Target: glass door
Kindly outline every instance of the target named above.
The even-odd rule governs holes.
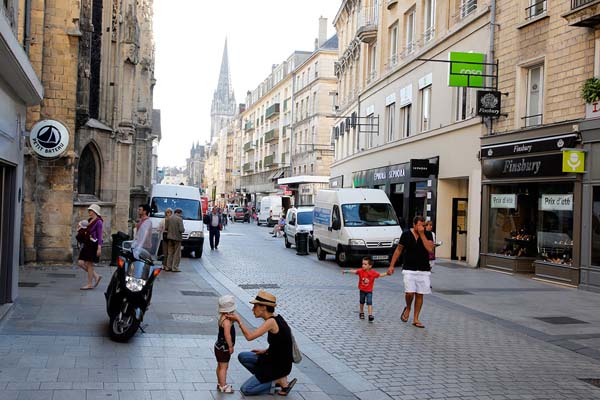
[[[467,215],[468,205],[468,199],[462,198],[454,198],[452,205],[452,227],[451,260],[466,260],[467,240],[467,227],[468,219]]]

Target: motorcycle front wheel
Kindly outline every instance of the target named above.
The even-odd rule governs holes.
[[[125,314],[121,312],[116,315],[110,318],[109,329],[110,338],[114,341],[119,342],[127,342],[137,331],[141,322],[135,318],[135,315],[131,312]]]

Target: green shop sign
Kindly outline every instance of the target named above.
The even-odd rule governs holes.
[[[449,86],[458,87],[484,87],[485,61],[485,54],[481,53],[450,52],[450,61]]]

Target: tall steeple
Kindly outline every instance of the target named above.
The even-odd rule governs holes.
[[[232,120],[235,115],[236,109],[236,102],[230,79],[230,75],[228,61],[228,51],[227,40],[226,38],[224,47],[220,72],[217,88],[214,93],[211,110],[211,142],[217,136],[220,129],[224,127],[228,122]]]

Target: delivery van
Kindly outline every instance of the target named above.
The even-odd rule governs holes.
[[[276,225],[283,214],[284,217],[286,212],[291,206],[291,199],[289,196],[271,195],[263,197],[260,201],[257,222],[258,225],[264,224],[270,227]]]
[[[151,212],[150,217],[152,222],[153,230],[158,230],[160,222],[165,216],[165,209],[170,208],[174,211],[179,207],[183,211],[182,216],[185,230],[182,243],[184,254],[189,254],[193,252],[194,258],[202,257],[204,238],[203,213],[200,192],[197,187],[180,185],[156,184],[152,186],[150,201]]]
[[[402,231],[392,205],[384,191],[377,189],[347,188],[349,189],[327,189],[318,191],[314,207],[313,218],[314,241],[319,260],[325,260],[327,254],[335,255],[337,263],[342,267],[352,266],[356,268],[360,268],[362,257],[371,256],[375,262],[388,263],[399,241]]]

